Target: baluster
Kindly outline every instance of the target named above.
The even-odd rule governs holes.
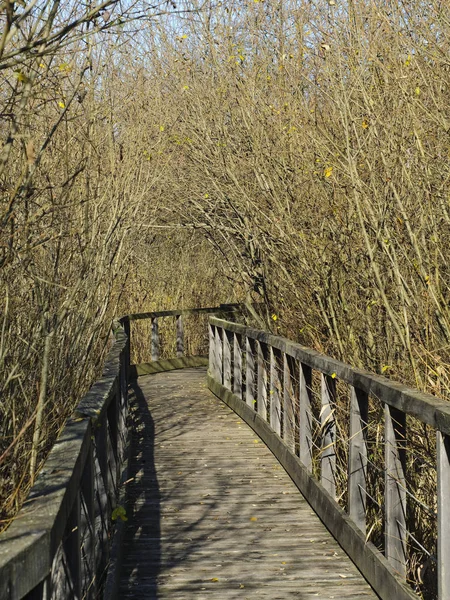
[[[70,597],[74,600],[81,600],[82,593],[81,554],[81,534],[80,536],[81,512],[80,494],[77,490],[75,501],[66,524],[65,538],[63,541],[63,547],[68,569],[67,575],[70,575],[69,588],[71,590]]]
[[[84,553],[84,574],[82,591],[83,597],[87,599],[95,598],[97,586],[95,563],[95,520],[94,497],[95,492],[94,487],[94,479],[93,448],[91,443],[89,450],[81,482],[81,491],[84,516],[81,520],[82,526],[82,532],[84,536],[84,543],[82,549],[82,553]]]
[[[256,343],[257,357],[257,411],[260,416],[267,421],[267,370],[265,362],[265,358],[263,348],[261,343],[257,341]]]
[[[278,374],[276,357],[274,349],[270,346],[269,350],[270,362],[270,424],[273,430],[279,435],[281,435],[281,413],[280,390],[280,383]]]
[[[335,498],[336,494],[335,483],[336,459],[335,448],[335,438],[336,434],[335,415],[336,388],[335,381],[332,377],[321,374],[321,431],[322,441],[321,464],[321,485]]]
[[[223,385],[231,391],[231,346],[229,334],[225,329],[222,330],[223,340]]]
[[[184,331],[183,316],[179,314],[176,318],[176,349],[177,357],[184,357]]]
[[[255,358],[252,346],[251,338],[246,337],[245,340],[246,362],[246,404],[254,409],[255,407]]]
[[[217,371],[216,361],[215,338],[215,327],[209,322],[209,372],[211,376],[215,379],[217,379],[216,375]]]
[[[402,578],[406,580],[406,490],[405,469],[406,461],[406,414],[395,408],[385,404],[385,519],[386,557]]]
[[[293,453],[295,450],[295,397],[294,390],[289,362],[290,357],[285,353],[283,353],[283,438]]]
[[[358,527],[365,533],[366,531],[366,484],[367,462],[367,445],[366,440],[367,434],[368,412],[368,394],[359,389],[350,385],[350,421],[349,444],[348,485],[349,509],[349,515]]]
[[[158,361],[160,356],[160,343],[159,332],[158,317],[151,317],[151,353],[152,361]]]
[[[311,401],[312,389],[312,369],[307,365],[300,363],[299,368],[299,456],[300,460],[305,466],[309,472],[312,472],[312,465],[313,449],[312,442],[313,438],[312,417]]]
[[[436,432],[437,440],[437,510],[438,524],[437,547],[438,569],[438,600],[444,600],[450,599],[450,520],[447,507],[448,507],[450,495],[450,437],[438,431]]]
[[[223,352],[222,333],[221,335],[222,329],[216,326],[215,333],[215,338],[216,360],[216,378],[218,382],[222,384],[223,382],[222,376],[223,372]]]
[[[241,349],[240,340],[238,334],[234,333],[233,338],[233,393],[242,399],[242,353]]]
[[[131,359],[131,333],[130,320],[127,316],[123,321],[124,332],[127,337],[125,352],[125,377],[128,386],[129,378],[129,371]]]

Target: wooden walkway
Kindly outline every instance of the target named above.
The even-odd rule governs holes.
[[[131,401],[134,424],[132,463],[128,491],[130,500],[119,597],[125,599],[259,600],[306,599],[373,600],[378,598],[319,520],[277,461],[249,427],[207,390],[204,369],[185,369],[140,378],[134,386]]]

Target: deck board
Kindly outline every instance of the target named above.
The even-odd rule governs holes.
[[[132,395],[133,436],[130,480],[128,484],[129,506],[119,598],[186,600],[310,599],[373,600],[378,598],[353,564],[330,535],[277,461],[249,427],[206,388],[205,369],[183,369],[139,378]]]

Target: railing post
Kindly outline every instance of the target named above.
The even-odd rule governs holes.
[[[80,533],[81,517],[81,513],[80,492],[78,490],[75,501],[67,522],[65,535],[67,536],[63,541],[64,553],[66,558],[71,584],[69,582],[69,588],[71,592],[70,597],[74,600],[81,600],[82,596],[81,550],[81,537]]]
[[[274,349],[270,345],[269,349],[270,361],[270,424],[273,430],[279,435],[281,435],[281,413],[280,390],[280,382],[278,374],[276,357]]]
[[[233,336],[233,393],[242,399],[242,353],[240,341],[238,334],[234,333]]]
[[[267,368],[266,368],[264,352],[261,344],[258,340],[256,343],[257,357],[257,411],[260,416],[267,421]]]
[[[438,600],[444,600],[450,599],[450,517],[448,509],[450,494],[450,437],[438,431],[436,432],[437,440],[437,515],[438,521],[437,544],[438,574]]]
[[[368,417],[368,394],[357,388],[350,386],[350,420],[349,443],[348,482],[349,514],[352,519],[364,534],[366,531],[366,483],[367,461],[367,448],[366,437]]]
[[[176,349],[177,357],[184,357],[184,330],[183,317],[181,314],[176,316]]]
[[[231,391],[231,345],[230,341],[229,334],[225,329],[222,330],[223,340],[223,385]]]
[[[159,334],[158,317],[151,317],[151,355],[152,361],[158,361],[160,357],[160,343]]]
[[[385,404],[385,538],[386,557],[402,578],[406,580],[406,482],[405,478],[406,452],[406,414],[397,409]]]
[[[335,442],[336,433],[335,416],[336,387],[335,381],[332,377],[322,374],[321,379],[321,432],[322,442],[321,465],[321,484],[329,493],[334,499],[336,495],[336,486],[335,477],[336,465]]]
[[[245,339],[246,365],[246,378],[245,382],[246,388],[246,404],[254,409],[255,407],[255,358],[252,346],[252,343],[250,338],[246,336]]]
[[[283,352],[283,438],[293,453],[295,450],[295,397],[290,368],[289,363],[289,358],[287,354]]]
[[[216,365],[215,340],[215,327],[210,322],[208,326],[209,336],[209,371],[212,377],[216,378],[216,374],[217,370]]]
[[[312,389],[312,369],[307,365],[300,363],[299,366],[299,456],[300,460],[305,466],[309,472],[312,472],[312,467],[313,447],[312,442],[313,438],[312,417],[311,401]]]
[[[84,571],[82,591],[83,598],[90,599],[96,597],[97,583],[95,553],[95,515],[94,500],[95,496],[94,479],[93,448],[91,443],[89,450],[81,482],[81,495],[83,514],[82,519],[81,532],[83,536],[82,550]]]
[[[219,383],[223,384],[223,345],[221,333],[221,328],[217,327],[215,329],[215,345],[216,367],[216,378]]]
[[[123,319],[123,324],[124,332],[127,338],[125,352],[125,373],[127,385],[128,388],[129,377],[129,373],[131,358],[131,333],[130,320],[128,316]]]

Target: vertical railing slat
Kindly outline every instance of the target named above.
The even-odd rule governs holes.
[[[388,405],[385,405],[385,504],[385,539],[386,557],[394,568],[402,578],[406,580],[406,488],[405,471],[406,449],[405,445],[406,437],[406,417],[403,412]]]
[[[158,361],[160,357],[160,343],[159,332],[158,317],[151,317],[151,355],[152,361]]]
[[[219,383],[223,384],[223,347],[222,336],[223,330],[217,326],[215,329],[215,344],[216,366],[216,378]]]
[[[223,340],[223,385],[231,391],[232,380],[231,361],[231,347],[230,336],[229,332],[225,329],[222,330]]]
[[[368,394],[359,389],[350,385],[350,418],[348,474],[349,515],[362,532],[366,533],[366,484],[367,462],[367,450],[366,435],[368,419]]]
[[[312,472],[312,467],[313,447],[312,442],[313,438],[312,415],[311,403],[312,389],[312,369],[307,365],[300,363],[299,366],[299,457],[301,461],[305,466],[309,472]]]
[[[438,600],[447,600],[450,596],[450,517],[448,508],[450,496],[450,437],[437,430],[437,503],[438,521],[437,544],[438,574]]]
[[[217,369],[216,364],[215,338],[215,327],[210,323],[208,327],[209,335],[209,371],[212,377],[216,378]]]
[[[279,435],[281,435],[281,412],[280,389],[280,383],[277,366],[276,355],[274,350],[270,345],[269,349],[270,363],[270,424],[273,430]]]
[[[283,353],[283,438],[293,453],[295,450],[295,407],[296,401],[294,393],[294,388],[292,382],[292,377],[289,362],[289,356],[285,353]]]
[[[81,552],[81,510],[80,493],[78,490],[75,501],[66,524],[65,538],[63,541],[64,553],[66,558],[70,580],[67,585],[71,591],[70,597],[74,600],[81,600],[82,594]]]
[[[238,334],[234,333],[233,336],[233,393],[242,399],[242,353],[240,341]]]
[[[255,407],[255,358],[252,345],[252,342],[250,338],[246,336],[245,339],[246,365],[246,374],[245,385],[246,391],[245,396],[246,404],[254,409]]]
[[[257,340],[256,344],[257,356],[257,412],[263,419],[267,421],[267,371],[263,347],[261,343]]]
[[[179,314],[176,318],[176,351],[177,357],[184,357],[184,329],[183,316]]]
[[[335,415],[336,390],[335,379],[327,375],[321,374],[321,437],[322,441],[321,464],[321,485],[328,491],[331,496],[336,497],[336,484],[335,480],[336,464],[335,441],[336,434]]]

